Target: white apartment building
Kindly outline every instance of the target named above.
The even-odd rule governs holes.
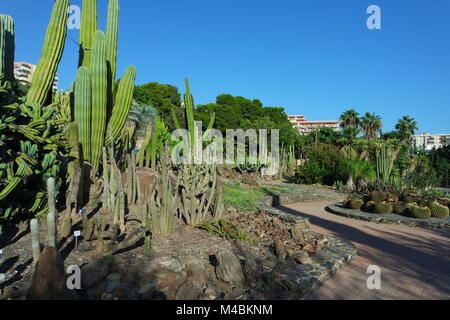
[[[15,62],[14,65],[14,75],[17,80],[22,84],[24,85],[31,84],[32,78],[36,68],[36,65],[30,64],[32,63],[22,62]],[[58,90],[58,75],[56,75],[55,78],[53,86],[53,90],[56,91]]]
[[[412,141],[413,145],[419,148],[424,148],[427,150],[431,150],[435,148],[440,148],[447,145],[450,145],[450,134],[437,134],[421,133],[423,134],[415,135],[413,136]]]

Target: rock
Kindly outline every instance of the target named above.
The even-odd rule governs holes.
[[[180,286],[175,296],[175,299],[180,300],[193,300],[197,299],[202,292],[203,291],[199,283],[195,281],[189,280],[184,283],[184,284]]]
[[[82,289],[87,289],[92,287],[107,277],[110,271],[110,267],[108,263],[103,259],[96,259],[98,260],[93,260],[88,263],[81,268],[81,283]]]
[[[210,287],[210,288],[205,289],[203,295],[207,297],[206,301],[207,300],[214,300],[218,298],[218,295],[216,290]]]
[[[311,258],[307,255],[301,255],[303,256],[298,256],[293,259],[297,262],[297,263],[305,265],[309,265],[313,264],[313,262]]]
[[[291,229],[289,230],[292,238],[295,241],[302,242],[306,240],[310,230],[309,229],[309,222],[307,221],[303,221],[303,220],[295,223]]]
[[[274,244],[275,248],[275,255],[281,260],[286,260],[286,256],[287,256],[285,248],[283,243],[280,239],[276,239]]]
[[[319,251],[320,250],[324,248],[328,247],[329,243],[328,239],[325,235],[321,235],[317,240],[316,243],[318,247]]]
[[[85,295],[87,299],[94,300],[101,298],[102,294],[105,292],[106,288],[106,284],[103,282],[98,285],[93,287],[86,290],[84,294]]]
[[[130,291],[127,287],[121,286],[119,286],[115,288],[111,291],[112,296],[120,299],[124,299],[129,298],[130,292]]]
[[[233,253],[229,252],[220,252],[216,255],[218,264],[216,267],[216,272],[217,278],[231,284],[235,286],[242,286],[245,282],[245,277],[243,273],[242,268],[240,261]]]
[[[64,268],[64,263],[57,250],[52,247],[45,247],[38,260],[36,263],[31,285],[26,296],[28,300],[76,300],[78,297],[75,291],[67,288],[66,278]]]

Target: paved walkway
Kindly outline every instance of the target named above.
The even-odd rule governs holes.
[[[352,242],[358,249],[358,257],[317,290],[309,299],[367,299],[450,299],[450,231],[431,230],[395,225],[379,224],[346,218],[329,213],[324,209],[328,203],[303,203],[280,207],[282,210],[309,218],[312,231],[334,235]],[[381,290],[369,290],[366,285],[367,279],[370,275],[366,272],[368,265],[378,265],[381,269]]]

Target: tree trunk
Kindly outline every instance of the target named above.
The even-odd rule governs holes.
[[[348,190],[353,191],[354,189],[354,183],[353,176],[350,175],[347,181],[346,186]]]

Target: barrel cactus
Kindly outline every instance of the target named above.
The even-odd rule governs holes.
[[[410,215],[414,218],[421,219],[427,219],[431,217],[431,210],[427,207],[421,207],[417,205],[413,205],[409,206],[409,211]]]
[[[400,201],[395,203],[393,209],[394,213],[401,215],[405,214],[408,208],[406,203]]]
[[[376,204],[376,202],[372,201],[368,201],[363,205],[362,210],[363,210],[367,212],[374,212],[374,208]]]
[[[431,215],[433,218],[444,219],[448,218],[449,214],[449,208],[446,206],[444,206],[435,201],[428,204],[429,209],[430,207]]]
[[[374,212],[380,214],[389,214],[393,212],[393,207],[391,204],[387,203],[378,203],[374,205]]]
[[[364,204],[364,201],[360,199],[351,199],[348,203],[349,208],[354,209],[361,209]]]
[[[381,202],[386,200],[387,198],[387,194],[385,192],[379,191],[374,191],[370,193],[369,192],[369,197],[370,201]]]

